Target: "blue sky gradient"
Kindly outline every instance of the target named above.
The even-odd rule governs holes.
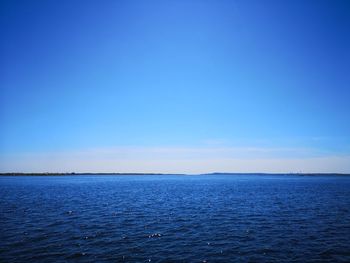
[[[276,171],[350,172],[350,1],[270,1],[203,1],[15,1],[0,2],[1,55],[0,92],[0,171],[109,171],[113,172],[136,171],[187,172],[222,171]],[[161,157],[164,150],[168,156],[165,162]]]

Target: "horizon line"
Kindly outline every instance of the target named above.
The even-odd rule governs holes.
[[[350,173],[326,172],[297,172],[220,172],[198,173],[168,173],[146,172],[134,172],[136,173],[128,172],[0,172],[0,176],[14,176],[29,175],[34,176],[36,175],[40,176],[51,175],[343,175],[350,176]]]

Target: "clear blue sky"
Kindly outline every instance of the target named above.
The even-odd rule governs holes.
[[[164,166],[161,171],[202,171],[201,164],[216,160],[216,165],[203,166],[208,170],[319,171],[350,172],[350,68],[350,2],[329,0],[253,1],[190,0],[154,1],[4,1],[0,2],[1,57],[0,90],[0,171],[93,170],[136,171],[157,169]],[[163,154],[154,154],[151,163],[148,158],[156,150],[170,155],[162,164],[155,161]],[[237,158],[249,163],[244,165],[230,166]],[[122,162],[127,154],[130,166],[119,166],[115,163]],[[81,166],[72,163],[73,155],[79,159]],[[110,157],[101,157],[101,151],[112,153]],[[273,163],[278,158],[280,167],[276,170]],[[260,165],[254,166],[252,159],[260,161]],[[210,156],[203,157],[203,152],[209,152]],[[87,165],[95,161],[94,167]]]

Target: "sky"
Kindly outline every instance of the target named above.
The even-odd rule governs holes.
[[[350,2],[345,0],[292,0],[288,1],[258,0],[227,0],[99,1],[37,0],[33,1],[3,0],[0,4],[0,172],[151,172],[174,173],[237,172],[329,172],[350,173]]]

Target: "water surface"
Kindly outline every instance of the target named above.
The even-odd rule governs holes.
[[[342,176],[220,175],[184,176],[158,175],[80,176],[36,176],[0,177],[0,262],[203,262],[350,262],[350,177]]]

